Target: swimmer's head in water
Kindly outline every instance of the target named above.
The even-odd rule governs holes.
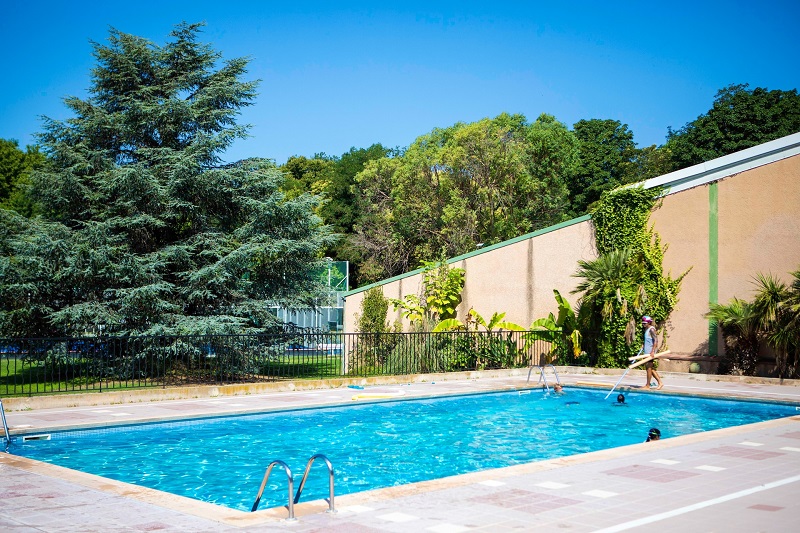
[[[625,398],[624,394],[619,393],[617,397],[617,402],[620,403],[625,403]]]
[[[660,440],[661,433],[659,429],[657,428],[650,428],[647,439],[647,442],[656,440]]]

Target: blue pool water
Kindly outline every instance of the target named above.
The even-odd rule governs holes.
[[[796,407],[788,405],[629,393],[626,406],[615,406],[615,395],[605,401],[604,392],[574,389],[561,396],[536,390],[378,403],[240,416],[52,433],[52,439],[23,442],[17,438],[9,452],[62,466],[242,510],[250,510],[267,465],[276,458],[287,463],[296,477],[295,489],[311,454],[324,453],[332,462],[336,472],[336,495],[340,495],[643,442],[650,427],[659,427],[664,438],[795,415]],[[287,504],[287,480],[282,470],[274,469],[259,509]],[[327,498],[327,469],[317,460],[304,490],[302,501]]]

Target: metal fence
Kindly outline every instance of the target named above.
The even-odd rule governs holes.
[[[52,338],[42,339],[0,339],[0,396],[11,396],[98,391],[203,384],[226,384],[273,381],[291,379],[316,379],[447,372],[468,370],[525,367],[531,364],[542,364],[552,348],[549,343],[527,340],[525,332],[472,332],[353,334],[307,331],[288,331],[282,333],[234,335]]]

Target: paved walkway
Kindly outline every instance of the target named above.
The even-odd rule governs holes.
[[[412,532],[455,533],[469,531],[676,531],[773,532],[796,531],[800,518],[800,416],[790,418],[482,472],[392,488],[336,497],[337,514],[326,514],[327,502],[312,502],[296,505],[297,522],[286,521],[287,509],[281,508],[245,513],[0,453],[0,531],[26,532],[95,531],[181,531]],[[12,435],[114,423],[202,416],[346,403],[359,391],[344,388],[281,392],[199,399],[10,411],[7,415]],[[703,381],[701,377],[678,374],[666,376],[664,392],[770,399],[800,403],[800,388],[767,384]],[[502,377],[404,384],[405,398],[526,387],[525,374]],[[564,384],[610,387],[620,376],[562,375]],[[389,392],[399,389],[397,385],[369,386],[364,392]],[[623,386],[640,385],[641,375],[624,379]]]

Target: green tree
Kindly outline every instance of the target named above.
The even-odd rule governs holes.
[[[666,174],[673,170],[673,163],[671,150],[665,146],[661,146],[651,145],[651,146],[636,150],[630,175],[626,180],[628,183],[641,182],[648,179]]]
[[[479,243],[493,244],[564,220],[568,196],[563,176],[572,169],[576,160],[576,139],[564,126],[545,114],[530,125],[522,115],[502,114],[494,118],[438,129],[418,138],[402,153],[368,164],[356,178],[360,199],[361,217],[355,225],[354,243],[363,253],[365,267],[362,272],[382,278],[408,271],[411,265],[433,260],[443,252],[449,257],[474,250]]]
[[[352,148],[334,161],[333,174],[324,191],[327,199],[320,211],[321,216],[337,233],[348,234],[352,233],[354,224],[360,213],[355,194],[355,178],[357,174],[363,171],[366,164],[370,161],[386,157],[393,151],[377,143],[367,148]]]
[[[0,139],[0,208],[14,210],[23,215],[29,217],[36,213],[36,207],[28,196],[28,189],[31,171],[41,168],[46,164],[46,157],[36,146],[27,146],[25,151],[20,150],[18,141],[12,140]]]
[[[384,295],[381,287],[374,287],[367,290],[361,303],[361,313],[356,315],[356,330],[363,333],[383,333],[390,332],[392,328],[387,320],[389,301]]]
[[[354,243],[354,226],[361,216],[360,205],[358,201],[355,179],[356,175],[363,171],[368,162],[386,157],[393,151],[378,144],[374,144],[367,148],[352,148],[334,161],[334,171],[330,181],[324,192],[326,199],[318,212],[325,222],[330,225],[335,232],[344,236],[336,244],[328,248],[326,255],[338,260],[349,261],[351,279],[357,280],[361,278],[360,269],[363,259],[362,251]]]
[[[332,180],[334,171],[334,160],[324,154],[317,154],[312,158],[307,158],[303,156],[291,156],[280,169],[287,175],[281,188],[288,198],[295,198],[306,193],[318,195],[324,193],[328,188]]]
[[[0,324],[2,334],[15,336],[76,334],[103,326],[116,333],[213,333],[257,330],[275,321],[268,308],[269,302],[308,303],[322,286],[313,278],[315,269],[324,268],[320,253],[333,239],[313,212],[319,201],[306,193],[288,201],[280,191],[283,175],[269,160],[252,159],[223,165],[220,154],[248,129],[235,121],[240,110],[255,98],[256,81],[242,81],[248,61],[241,58],[224,61],[209,45],[198,42],[200,24],[178,24],[165,46],[111,29],[108,45],[94,44],[95,66],[88,100],[71,97],[64,101],[75,117],[63,122],[46,118],[40,144],[53,165],[31,175],[31,193],[45,208],[42,219],[31,224],[4,210],[1,269]]]
[[[627,126],[616,120],[591,119],[578,121],[574,126],[574,132],[579,142],[580,150],[580,163],[576,172],[570,176],[567,185],[569,190],[572,213],[577,216],[588,212],[591,205],[599,199],[604,191],[612,190],[620,186],[631,182],[635,179],[634,160],[637,155],[632,133]]]
[[[669,129],[666,146],[672,153],[673,169],[677,170],[767,142],[800,131],[800,97],[796,89],[786,91],[763,88],[748,89],[748,84],[726,86],[717,92],[711,110],[676,131]]]

